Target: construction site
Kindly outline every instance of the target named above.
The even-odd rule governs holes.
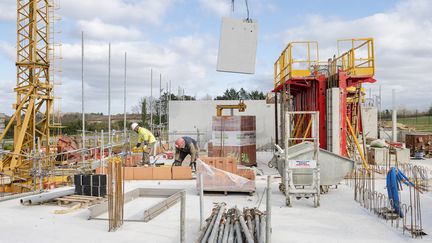
[[[214,81],[227,92],[219,98],[196,98],[203,95],[216,97],[217,91],[208,95],[205,82],[193,90],[186,86],[194,80],[180,80],[177,95],[173,91],[175,75],[163,74],[161,64],[144,66],[133,52],[138,50],[108,39],[102,48],[93,39],[104,27],[93,32],[85,28],[64,35],[76,40],[76,47],[61,44],[61,28],[67,28],[69,24],[61,24],[63,11],[71,5],[67,0],[9,0],[3,5],[16,14],[8,23],[17,35],[4,37],[16,44],[13,55],[6,64],[16,78],[12,86],[2,85],[0,94],[9,93],[15,98],[2,98],[2,103],[8,103],[0,111],[0,242],[209,242],[213,243],[330,242],[432,242],[432,129],[403,125],[398,114],[398,105],[411,102],[405,97],[399,102],[395,88],[388,88],[390,95],[382,96],[379,76],[382,41],[381,36],[361,36],[364,32],[354,28],[347,33],[331,32],[331,53],[327,44],[329,36],[315,39],[288,39],[271,57],[258,54],[268,36],[261,35],[270,26],[260,14],[256,20],[253,14],[265,1],[214,1],[228,7],[228,15],[217,16],[209,27],[217,34],[214,55],[205,53],[215,77],[224,77]],[[131,21],[135,21],[132,9],[160,4],[159,0],[139,1],[109,0],[108,6],[128,5]],[[222,78],[235,80],[245,86],[234,96],[229,95],[228,82]],[[268,89],[252,90],[247,83],[248,78],[259,79]],[[61,56],[65,48],[73,49],[74,67],[69,66],[68,56]],[[272,2],[274,11],[287,11],[285,3]],[[105,54],[100,67],[94,63],[100,60],[93,56],[101,48]],[[158,54],[165,60],[176,57],[167,49]],[[233,14],[247,9],[247,18]],[[174,65],[180,66],[189,61],[179,58]],[[67,78],[70,69],[79,80]],[[105,15],[105,7],[91,16]],[[402,72],[403,68],[395,66],[391,73]],[[103,69],[100,74],[90,75],[93,69]],[[62,84],[73,81],[74,89]],[[71,108],[63,110],[62,105],[69,102]],[[150,72],[133,74],[144,68]],[[408,82],[397,86],[408,89]],[[191,75],[200,75],[197,67]],[[176,15],[187,16],[178,9]],[[148,53],[148,59],[159,57]],[[430,15],[425,22],[432,23]],[[81,12],[73,9],[75,16]]]

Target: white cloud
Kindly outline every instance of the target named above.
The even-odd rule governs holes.
[[[320,57],[324,60],[336,53],[336,39],[367,37],[373,37],[375,42],[376,74],[377,83],[371,87],[383,86],[383,105],[389,107],[391,100],[391,88],[397,89],[399,103],[411,107],[419,107],[424,108],[430,105],[427,94],[432,92],[432,84],[431,80],[432,74],[432,22],[432,1],[424,0],[403,0],[392,10],[357,19],[346,21],[339,19],[329,19],[319,16],[306,16],[306,24],[289,29],[272,37],[284,39],[284,44],[293,40],[318,40],[320,47]]]
[[[15,60],[16,52],[16,48],[9,43],[4,41],[0,41],[0,53],[3,53],[7,58],[11,60]]]
[[[157,43],[145,40],[139,41],[121,41],[112,43],[112,64],[111,68],[112,78],[112,109],[114,113],[122,111],[123,59],[124,51],[128,52],[128,109],[138,101],[140,97],[150,96],[150,67],[153,67],[153,94],[158,97],[159,75],[162,72],[162,86],[165,87],[167,81],[172,80],[172,90],[176,90],[179,85],[188,90],[187,94],[195,94],[204,88],[208,88],[211,84],[208,78],[208,72],[214,69],[216,57],[216,51],[208,46],[213,39],[195,36],[181,36],[172,38],[165,43]],[[108,46],[106,42],[91,40],[87,40],[85,44],[85,75],[86,89],[86,110],[96,112],[107,112],[107,102]],[[80,101],[81,89],[80,82],[81,78],[81,47],[79,43],[63,44],[63,85],[60,89],[60,94],[63,98],[63,111],[76,111]],[[215,60],[210,60],[208,56],[212,56]]]
[[[257,72],[254,76],[220,73],[215,72],[215,65],[217,54],[217,33],[210,31],[211,34],[192,34],[190,28],[183,27],[185,34],[167,39],[148,36],[152,31],[146,32],[146,36],[140,32],[146,30],[146,26],[162,24],[161,29],[169,27],[177,29],[183,28],[175,23],[163,23],[162,21],[173,0],[150,1],[126,0],[107,0],[103,2],[88,0],[63,0],[60,14],[66,19],[63,31],[70,34],[70,27],[84,29],[86,37],[86,47],[85,51],[86,111],[107,112],[107,69],[108,41],[112,41],[112,96],[113,114],[122,110],[123,53],[128,51],[128,108],[135,104],[141,96],[150,96],[150,66],[154,72],[154,95],[159,84],[159,73],[163,73],[163,87],[168,80],[172,80],[172,90],[176,91],[178,86],[184,87],[188,94],[201,96],[208,93],[215,96],[229,87],[270,90],[272,85],[272,58],[267,58],[268,54],[257,57]],[[349,21],[319,16],[307,16],[303,25],[270,36],[280,43],[281,48],[290,40],[310,39],[319,41],[322,59],[332,56],[336,51],[336,40],[341,38],[362,37],[375,37],[377,84],[383,84],[384,101],[390,101],[390,88],[397,88],[399,100],[408,106],[430,106],[429,96],[432,91],[432,83],[429,79],[432,75],[432,19],[432,1],[422,0],[403,1],[389,11]],[[63,101],[63,111],[76,111],[80,109],[80,85],[81,51],[80,42],[74,37],[64,35],[63,41],[63,62],[62,69],[63,85],[60,90]],[[230,0],[199,0],[200,7],[219,15],[230,15]],[[250,0],[251,18],[256,14],[272,12],[271,1],[261,3],[257,0]],[[0,89],[0,97],[5,97],[1,105],[1,111],[8,111],[14,100],[13,88]],[[6,55],[12,62],[15,58],[15,43],[0,41],[0,53]],[[10,12],[15,12],[15,1],[7,0],[0,2],[0,11],[5,11],[4,6],[11,8]],[[236,14],[244,15],[244,2],[236,1]],[[2,87],[14,87],[13,81]],[[197,22],[198,15],[190,21]]]
[[[16,20],[16,11],[17,5],[16,0],[3,0],[1,1],[0,2],[0,22],[1,20],[12,21]]]
[[[106,0],[102,1],[88,0],[62,0],[61,5],[60,15],[64,16],[68,18],[92,20],[97,15],[103,22],[118,23],[127,23],[139,21],[144,21],[151,24],[160,24],[167,10],[171,4],[172,0]]]
[[[12,103],[16,98],[14,90],[13,90],[16,84],[14,81],[10,80],[0,80],[1,85],[2,83],[2,87],[0,90],[0,96],[2,100],[2,102],[0,102],[0,113],[5,113],[9,115],[13,112],[12,105]]]
[[[231,1],[223,0],[199,0],[202,6],[206,9],[214,13],[219,16],[224,16],[229,15],[229,14],[231,10],[231,4],[230,6]]]
[[[229,0],[199,0],[202,7],[207,10],[220,17],[223,16],[229,16],[243,18],[247,17],[247,12],[245,2],[244,0],[238,0],[234,1],[234,10],[233,12],[231,1]],[[250,16],[249,17],[253,19],[257,18],[257,15],[263,15],[267,13],[271,13],[277,11],[277,6],[270,0],[249,0],[248,4]]]
[[[95,40],[103,40],[107,41],[118,40],[132,40],[137,39],[141,37],[141,32],[137,29],[133,27],[128,28],[121,25],[107,24],[103,22],[100,19],[96,18],[91,20],[80,20],[77,22],[78,28],[84,32],[87,38]]]

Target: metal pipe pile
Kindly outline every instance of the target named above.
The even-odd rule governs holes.
[[[204,243],[232,243],[236,242],[241,243],[262,243],[266,242],[266,213],[261,211],[256,208],[244,208],[242,211],[235,207],[227,209],[225,203],[220,203],[215,205],[210,216],[206,220],[203,227],[200,232],[197,242]]]
[[[56,198],[70,195],[74,194],[75,190],[74,188],[68,188],[64,190],[57,190],[30,196],[20,199],[20,203],[24,205],[31,205],[38,204],[50,201]]]

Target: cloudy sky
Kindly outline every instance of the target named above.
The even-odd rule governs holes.
[[[155,86],[161,72],[163,88],[170,79],[175,93],[180,85],[190,95],[199,97],[220,95],[228,87],[262,90],[267,93],[272,87],[273,63],[287,43],[294,40],[315,40],[319,42],[321,59],[325,60],[337,52],[336,39],[363,37],[373,37],[375,41],[376,73],[377,84],[366,86],[367,91],[377,95],[379,85],[382,86],[384,108],[391,105],[391,90],[396,89],[399,107],[424,109],[432,104],[432,0],[367,0],[357,1],[335,0],[249,0],[251,18],[258,20],[260,27],[255,75],[220,73],[215,71],[221,16],[227,16],[244,18],[246,14],[244,1],[237,0],[233,13],[231,9],[231,0],[103,0],[61,0],[61,9],[57,14],[62,17],[58,27],[61,33],[55,37],[62,42],[61,84],[57,93],[61,98],[63,112],[80,111],[81,89],[81,30],[85,36],[85,69],[86,111],[107,113],[107,109],[108,43],[112,42],[112,109],[114,113],[122,112],[123,55],[128,52],[128,110],[137,103],[140,97],[150,95],[150,68],[153,69]],[[15,98],[13,91],[16,75],[15,61],[16,19],[16,0],[0,0],[0,112],[12,113],[11,105]],[[156,86],[153,93],[159,92]]]

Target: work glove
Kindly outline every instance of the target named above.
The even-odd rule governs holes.
[[[176,159],[172,165],[173,166],[180,166],[183,164],[179,161],[177,160]]]

